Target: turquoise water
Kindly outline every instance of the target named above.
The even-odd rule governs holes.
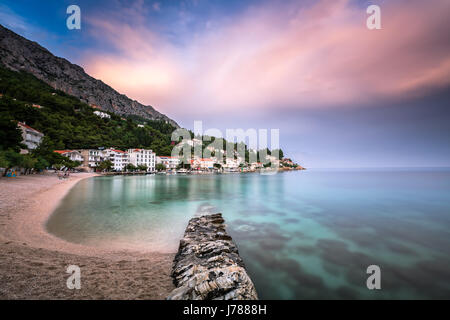
[[[256,174],[240,174],[197,176],[154,176],[98,177],[81,181],[69,193],[47,223],[48,230],[55,235],[72,242],[94,246],[175,252],[188,220],[195,215],[210,212],[223,212],[230,232],[236,242],[260,297],[264,299],[310,299],[317,298],[344,299],[450,298],[450,170],[363,170],[290,172],[267,176]],[[366,268],[373,264],[381,267],[381,290],[368,290],[366,286]]]

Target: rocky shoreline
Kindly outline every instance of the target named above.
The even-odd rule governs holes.
[[[176,288],[168,295],[167,300],[254,300],[258,299],[255,288],[245,269],[244,263],[232,238],[226,233],[224,221],[221,213],[192,218],[189,222],[183,238],[180,242],[179,250],[174,259],[172,275]]]

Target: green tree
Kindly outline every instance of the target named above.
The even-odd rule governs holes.
[[[283,153],[282,149],[275,149],[270,152],[276,154],[277,150],[279,153],[279,158],[280,160],[284,158],[284,151]]]
[[[9,170],[14,167],[20,167],[22,163],[23,155],[19,154],[19,153],[13,150],[10,149],[3,152],[4,162],[4,163],[8,165],[8,166],[4,168],[6,169],[3,176],[7,176],[6,175],[8,171]]]
[[[8,168],[9,166],[9,162],[6,158],[4,152],[0,152],[0,168]]]
[[[106,160],[99,163],[99,164],[97,168],[101,171],[110,171],[112,169],[113,165],[111,161],[110,160]]]
[[[25,174],[27,174],[29,173],[31,169],[33,169],[36,163],[37,163],[37,159],[33,158],[32,155],[28,154],[24,155],[23,155],[21,160],[20,163],[20,167],[24,168],[25,170]]]
[[[53,168],[59,171],[60,169],[64,167],[64,164],[60,163],[55,163],[57,164],[53,164]]]
[[[137,169],[136,166],[132,165],[134,164],[128,163],[125,167],[126,171],[130,171],[132,172],[136,170]]]
[[[34,166],[34,169],[41,171],[50,166],[49,162],[42,157],[38,157],[36,162]]]
[[[81,162],[79,161],[73,161],[68,159],[64,161],[64,165],[69,169],[73,169],[81,165]]]
[[[271,162],[267,163],[262,166],[265,168],[271,167]]]
[[[20,130],[17,125],[17,121],[14,121],[11,116],[6,115],[2,115],[0,118],[0,150],[4,150],[11,149],[17,152],[20,151],[20,147],[26,147],[21,144],[22,138],[22,134]]]
[[[136,167],[141,171],[147,171],[148,168],[147,165],[141,164]]]
[[[162,171],[166,170],[166,166],[164,164],[160,163],[158,165],[157,163],[155,169],[158,171]]]

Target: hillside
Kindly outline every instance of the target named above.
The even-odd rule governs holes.
[[[146,106],[119,93],[105,83],[90,76],[79,66],[71,63],[65,59],[57,57],[37,43],[26,39],[6,28],[0,25],[0,64],[14,71],[24,71],[32,74],[49,85],[53,88],[64,92],[79,99],[87,104],[99,106],[102,110],[106,111],[113,112],[119,115],[132,115],[151,120],[162,120],[167,121],[177,128],[178,124],[173,120],[157,111],[151,106]]]
[[[103,119],[94,114],[95,109],[76,98],[53,88],[29,73],[12,71],[0,66],[0,112],[1,132],[4,140],[0,143],[0,149],[17,148],[15,144],[2,146],[6,140],[11,134],[5,131],[11,121],[22,121],[45,134],[44,142],[42,148],[50,152],[56,149],[68,149],[108,147],[112,146],[120,149],[135,148],[150,148],[160,155],[170,155],[172,149],[171,142],[171,133],[176,128],[162,120],[147,120],[144,126],[139,126],[140,122],[130,119],[125,119],[111,112],[111,119]]]

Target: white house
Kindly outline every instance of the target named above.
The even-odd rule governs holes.
[[[280,159],[279,158],[272,155],[268,156],[267,157],[267,158],[270,162],[272,165],[273,166],[279,167],[280,161]]]
[[[239,167],[242,162],[241,159],[226,158],[225,162],[222,166],[225,171],[231,172],[235,172],[239,170]]]
[[[179,164],[181,163],[180,159],[176,157],[164,156],[157,156],[156,159],[156,163],[159,164],[163,164],[165,165],[167,169],[176,169]]]
[[[200,168],[205,169],[213,169],[214,167],[214,163],[216,163],[216,160],[212,158],[201,158],[200,161]]]
[[[133,164],[135,166],[143,165],[147,166],[147,171],[151,172],[155,171],[156,161],[156,155],[152,150],[146,149],[129,149],[128,152],[129,163]]]
[[[261,169],[263,166],[264,165],[260,162],[254,162],[250,164],[250,170],[254,170]]]
[[[191,167],[195,169],[213,169],[216,162],[216,159],[210,158],[196,158],[192,160],[191,161]]]
[[[37,148],[41,142],[43,137],[44,137],[44,134],[37,130],[32,128],[24,123],[20,122],[18,122],[18,127],[21,129],[22,133],[22,143],[26,145],[27,149],[32,150]]]
[[[113,166],[112,165],[113,170],[118,171],[122,171],[124,170],[126,165],[129,163],[129,159],[128,154],[127,152],[111,148],[104,150],[107,155],[107,159],[111,161]]]
[[[86,167],[93,168],[97,167],[100,163],[108,159],[108,154],[106,151],[97,149],[81,149],[83,150],[79,150],[83,158],[83,166]]]
[[[98,116],[102,118],[106,118],[110,119],[111,117],[110,115],[104,112],[98,111],[94,111],[93,113]]]
[[[192,147],[196,145],[200,145],[202,144],[202,140],[200,140],[195,138],[193,139],[185,140],[181,141],[180,145],[185,143]]]
[[[75,150],[54,150],[54,152],[60,154],[65,157],[69,158],[70,160],[75,161],[83,162],[84,159],[82,155],[79,151]]]

